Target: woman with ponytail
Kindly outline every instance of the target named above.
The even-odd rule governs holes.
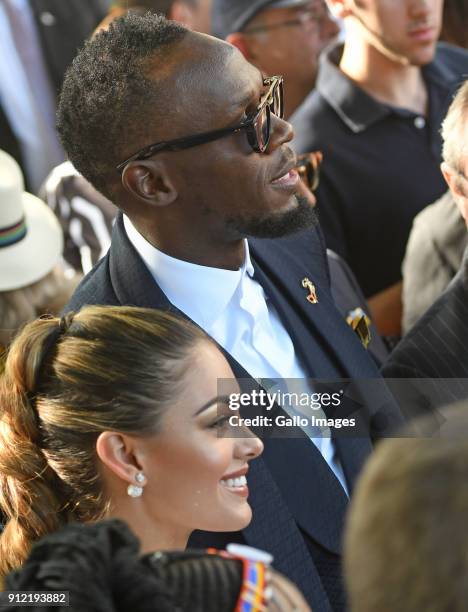
[[[62,318],[43,318],[27,325],[10,347],[0,381],[0,508],[7,520],[0,538],[0,579],[24,563],[34,542],[73,522],[92,523],[106,517],[124,520],[141,541],[142,553],[163,549],[184,548],[192,530],[236,531],[246,526],[251,518],[246,481],[248,462],[262,452],[262,443],[247,428],[230,427],[228,397],[218,397],[217,379],[233,379],[232,371],[220,351],[202,331],[167,313],[136,308],[91,306]]]

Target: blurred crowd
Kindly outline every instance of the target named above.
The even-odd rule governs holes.
[[[468,0],[16,0],[0,0],[0,602],[21,608],[20,592],[66,592],[68,600],[30,600],[28,605],[62,604],[81,611],[126,610],[376,612],[468,612],[464,528],[468,431]],[[258,397],[260,390],[276,398],[268,408],[245,403],[234,426],[230,392]],[[292,392],[341,400],[319,404],[312,416],[291,400]]]

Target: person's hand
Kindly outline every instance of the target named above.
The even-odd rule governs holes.
[[[282,575],[269,568],[270,578],[269,585],[267,588],[271,589],[269,601],[266,610],[269,612],[312,612],[298,588],[290,581]]]

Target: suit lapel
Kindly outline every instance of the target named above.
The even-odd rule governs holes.
[[[298,249],[289,244],[292,238],[272,241],[262,240],[251,240],[252,260],[257,280],[263,287],[268,298],[272,301],[293,341],[301,360],[310,376],[324,379],[329,378],[359,378],[379,376],[378,371],[370,357],[364,354],[365,350],[350,327],[343,324],[343,318],[336,308],[330,291],[328,277],[324,272],[327,264],[317,265],[324,257],[318,242],[314,242],[314,232],[309,231],[294,238],[295,242],[301,241],[301,250],[304,254],[304,259],[299,259],[292,254]],[[318,303],[313,305],[307,300],[308,290],[301,285],[304,278],[309,278],[316,288]]]
[[[273,248],[262,241],[255,241],[252,251],[252,259],[256,278],[275,307],[284,325],[292,339],[298,355],[309,377],[318,379],[381,378],[370,357],[363,355],[363,348],[353,332],[343,321],[333,302],[326,277],[307,270],[302,261],[296,261],[296,266],[290,266],[291,257],[288,256],[288,271],[282,274],[284,257],[281,248]],[[348,485],[351,491],[363,463],[372,450],[372,445],[369,437],[347,438],[335,436],[335,446],[341,461]],[[302,280],[307,276],[316,286],[318,304],[312,304],[306,299],[308,292],[302,286]],[[320,256],[309,238],[310,244],[305,244],[305,251],[312,266]],[[265,248],[269,248],[267,258]],[[365,410],[364,402],[361,410]],[[346,405],[341,406],[346,411]]]
[[[154,308],[171,311],[187,319],[187,317],[174,306],[170,302],[154,280],[143,261],[137,253],[125,233],[122,215],[118,213],[112,235],[111,247],[109,253],[109,267],[111,283],[118,300],[122,304],[148,308]]]

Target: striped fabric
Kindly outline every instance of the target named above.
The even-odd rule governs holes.
[[[386,378],[424,379],[424,388],[420,387],[425,396],[427,406],[438,407],[468,397],[468,249],[466,249],[460,271],[446,290],[396,347],[383,369],[383,373]]]

